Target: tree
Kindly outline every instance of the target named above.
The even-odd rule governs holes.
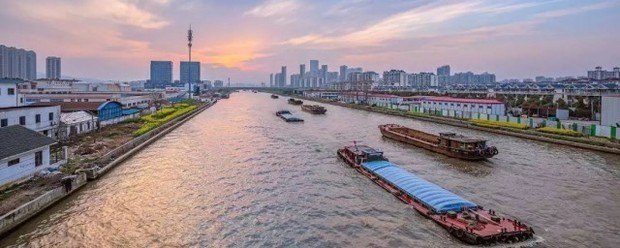
[[[562,109],[566,109],[568,108],[568,104],[561,98],[559,98],[555,103],[557,107],[557,108]]]
[[[164,94],[165,93],[159,92],[153,92],[149,94],[150,102],[150,106],[156,108],[156,114],[161,108],[161,107],[165,101]]]

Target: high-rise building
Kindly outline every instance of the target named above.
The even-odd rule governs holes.
[[[285,87],[287,84],[287,68],[286,66],[282,66],[281,69],[281,77],[279,87]]]
[[[173,84],[173,66],[172,61],[151,61],[150,70],[150,80],[145,84],[145,88],[164,88]]]
[[[408,85],[418,89],[427,89],[430,87],[435,87],[439,86],[438,83],[438,78],[434,73],[428,72],[421,72],[419,73],[414,73],[408,74]]]
[[[319,61],[317,60],[310,60],[310,72],[314,74],[312,75],[317,75],[319,68]]]
[[[47,57],[46,60],[46,78],[49,79],[60,79],[61,77],[61,58],[59,57]]]
[[[33,51],[4,46],[5,45],[0,45],[0,78],[15,78],[28,80],[32,80],[36,79],[36,53]]]
[[[189,83],[190,82],[193,84],[200,82],[200,62],[191,61],[191,65],[189,61],[181,61],[180,64],[180,83],[184,85]]]
[[[272,72],[270,75],[270,80],[269,87],[274,87],[274,75]]]
[[[588,71],[587,73],[587,77],[591,79],[598,80],[602,80],[614,78],[620,78],[620,69],[619,67],[615,67],[614,66],[613,71],[602,70],[602,66],[597,66],[594,71]]]
[[[305,74],[305,64],[300,64],[300,77],[303,77]]]
[[[451,73],[450,71],[450,67],[449,65],[445,65],[438,68],[437,69],[437,77],[439,85],[445,85],[449,83]]]
[[[385,85],[390,86],[406,86],[407,84],[407,75],[405,71],[401,70],[395,70],[393,69],[389,71],[385,71],[383,74],[383,80]]]
[[[326,82],[328,70],[328,65],[322,65],[320,71],[319,76],[321,77],[319,78],[323,78]]]
[[[344,65],[341,65],[340,67],[340,71],[339,80],[342,81],[346,81],[347,79],[347,72],[348,66]]]
[[[276,73],[274,76],[274,86],[277,87],[281,87],[282,75],[282,73]]]

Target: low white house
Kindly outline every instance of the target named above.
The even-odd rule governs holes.
[[[78,135],[85,133],[91,132],[97,128],[98,119],[99,118],[85,111],[75,111],[77,112],[62,113],[60,114],[61,129],[59,132],[59,140],[65,140],[73,136]]]
[[[12,126],[4,127],[0,128],[0,188],[27,179],[37,172],[50,166],[50,146],[57,142],[53,139],[24,127],[17,125]],[[57,164],[64,163],[63,160]]]
[[[486,114],[492,114],[501,116],[505,116],[505,105],[501,101],[490,99],[471,99],[463,98],[441,97],[427,97],[422,100],[422,107],[426,109],[435,110],[447,110]]]

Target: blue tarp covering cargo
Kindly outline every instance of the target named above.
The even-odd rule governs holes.
[[[405,193],[423,203],[437,213],[444,213],[450,211],[462,211],[464,207],[473,208],[477,206],[475,203],[471,202],[417,176],[387,161],[374,161],[370,162],[365,162],[360,165],[366,169],[372,172],[379,177],[395,186]]]

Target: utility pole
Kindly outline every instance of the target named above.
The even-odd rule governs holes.
[[[192,67],[191,60],[191,50],[192,46],[193,34],[191,27],[191,23],[190,25],[187,36],[188,42],[189,56],[188,71],[189,95],[189,99],[192,99],[193,90],[192,86],[191,71],[191,65]]]

